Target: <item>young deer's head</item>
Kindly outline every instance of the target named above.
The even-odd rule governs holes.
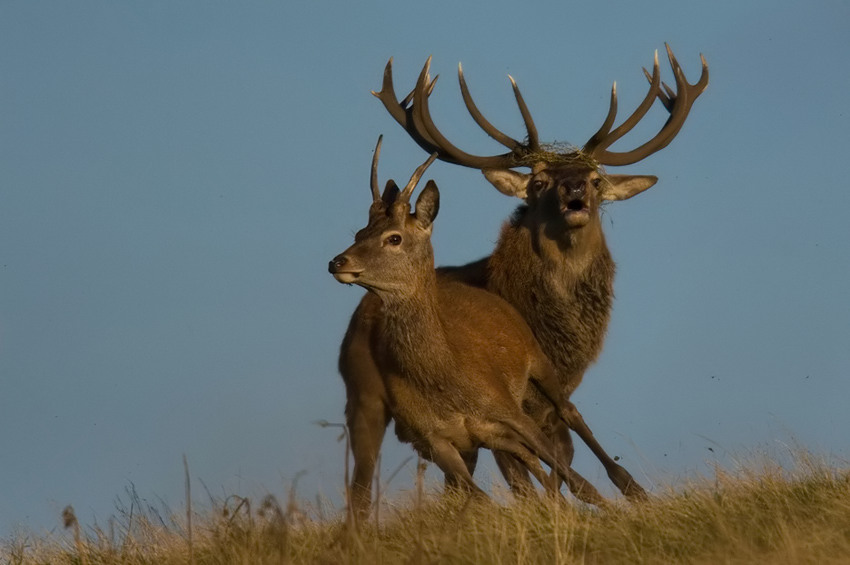
[[[699,82],[690,85],[668,45],[667,54],[675,77],[676,91],[661,81],[657,52],[652,74],[643,69],[651,87],[642,103],[622,124],[612,130],[617,114],[616,82],[612,89],[609,112],[602,126],[580,149],[558,152],[540,144],[536,128],[515,81],[511,78],[514,93],[527,130],[526,142],[515,140],[494,127],[478,110],[470,95],[460,65],[458,71],[461,91],[466,107],[477,124],[489,135],[510,150],[506,153],[493,156],[479,156],[466,153],[449,142],[433,123],[427,104],[438,77],[430,78],[430,57],[420,74],[415,89],[400,102],[395,95],[392,78],[392,58],[386,65],[381,92],[373,92],[392,116],[422,148],[444,161],[481,169],[488,180],[502,193],[524,199],[534,220],[543,225],[560,229],[559,234],[599,224],[598,210],[600,202],[627,199],[651,187],[658,179],[653,176],[618,175],[604,173],[602,165],[617,166],[633,164],[668,145],[681,129],[693,103],[708,85],[708,66],[702,55],[702,72]],[[655,137],[631,151],[614,152],[607,149],[632,129],[646,115],[657,97],[671,115]],[[531,173],[521,173],[511,169],[529,167]]]
[[[411,212],[410,198],[415,187],[427,168],[437,156],[432,154],[427,161],[417,168],[405,188],[401,192],[393,180],[388,180],[383,195],[378,190],[377,169],[382,137],[379,137],[372,161],[371,186],[373,201],[370,208],[368,225],[355,234],[355,244],[329,262],[329,271],[339,282],[360,285],[379,294],[388,293],[404,293],[434,277],[434,264],[433,251],[430,240],[432,224],[439,210],[439,192],[435,183],[429,180],[417,199],[415,211]]]

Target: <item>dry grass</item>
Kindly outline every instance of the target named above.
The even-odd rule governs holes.
[[[143,505],[131,490],[129,506],[122,507],[106,529],[93,527],[79,531],[71,509],[66,514],[67,532],[48,538],[20,535],[0,545],[0,564],[141,564],[394,563],[850,563],[850,473],[802,455],[791,472],[764,461],[733,472],[718,470],[712,479],[700,479],[655,493],[650,501],[636,506],[622,502],[606,512],[550,500],[527,501],[501,505],[453,496],[428,495],[384,509],[380,525],[368,524],[357,534],[344,526],[344,512],[326,516],[321,508],[309,508],[291,498],[284,506],[271,496],[257,504],[236,495],[214,503],[210,509],[194,513],[192,531],[187,531],[187,516],[162,517],[162,512]]]

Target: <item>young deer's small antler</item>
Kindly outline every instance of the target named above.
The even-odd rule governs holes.
[[[373,201],[369,214],[385,210],[386,206],[394,202],[408,203],[412,192],[424,173],[437,157],[437,153],[432,153],[426,161],[416,169],[404,189],[390,196],[386,194],[382,196],[379,189],[378,176],[378,164],[382,143],[383,136],[380,134],[374,151],[371,166],[370,185]],[[388,186],[396,187],[394,181],[389,181]]]

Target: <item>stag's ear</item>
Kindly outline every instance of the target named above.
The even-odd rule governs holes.
[[[431,225],[436,217],[439,210],[439,192],[436,184],[433,180],[429,180],[417,199],[414,214],[417,224],[423,229],[430,229]]]
[[[527,186],[531,176],[530,174],[524,174],[508,169],[488,169],[484,168],[482,172],[488,181],[498,190],[502,193],[507,195],[525,199],[527,195]]]
[[[642,192],[654,185],[658,180],[656,176],[640,175],[620,175],[612,174],[605,177],[606,181],[603,186],[602,195],[602,199],[610,201],[625,200]]]

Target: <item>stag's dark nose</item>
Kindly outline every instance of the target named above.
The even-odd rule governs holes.
[[[337,272],[340,268],[344,267],[348,260],[344,255],[339,255],[330,261],[328,268],[329,273],[333,274]]]
[[[562,198],[566,201],[584,199],[586,195],[586,183],[583,179],[579,181],[571,182],[566,182],[560,186],[561,194]]]

